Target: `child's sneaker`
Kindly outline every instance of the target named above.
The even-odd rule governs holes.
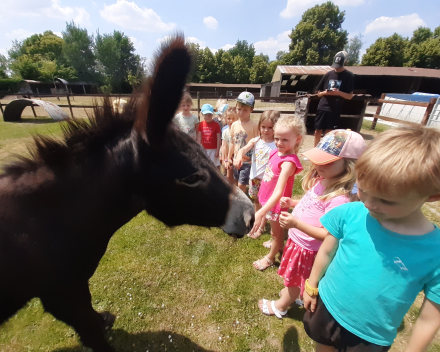
[[[298,299],[295,300],[295,305],[296,303],[299,307],[303,307],[304,305],[304,304],[303,300],[302,300],[298,298]]]

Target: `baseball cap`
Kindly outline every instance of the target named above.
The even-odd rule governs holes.
[[[241,93],[240,94],[236,100],[236,101],[249,106],[254,107],[255,99],[253,94],[249,92],[245,91]]]
[[[316,147],[306,152],[302,153],[302,155],[309,159],[313,164],[322,165],[330,163],[343,158],[347,158],[358,159],[366,147],[365,142],[362,136],[354,131],[340,129],[331,131],[324,136]]]
[[[333,62],[331,66],[336,68],[340,68],[343,67],[348,55],[343,51],[339,51],[335,56]]]
[[[218,109],[218,110],[217,114],[221,116],[224,114],[224,113],[228,108],[229,107],[228,104],[222,104]]]
[[[201,113],[205,115],[206,114],[212,114],[214,113],[214,109],[212,105],[208,104],[204,104],[201,109]]]

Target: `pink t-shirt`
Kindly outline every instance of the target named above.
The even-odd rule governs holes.
[[[271,151],[269,159],[261,184],[260,190],[258,195],[260,204],[263,205],[269,200],[274,191],[281,172],[281,165],[285,162],[291,162],[296,166],[296,170],[294,174],[288,178],[282,197],[291,197],[295,176],[297,174],[303,170],[302,166],[299,159],[296,154],[292,154],[281,156],[278,155],[278,150],[276,149]],[[280,213],[283,209],[281,210],[279,202],[270,210],[274,213]]]
[[[320,180],[318,183],[306,192],[292,212],[292,215],[306,223],[313,226],[323,228],[319,218],[332,209],[342,204],[350,202],[348,196],[338,196],[326,201],[323,201],[317,198],[322,195],[325,189]],[[290,228],[288,232],[292,241],[304,248],[311,251],[317,251],[322,243],[322,242],[311,237],[296,228]]]

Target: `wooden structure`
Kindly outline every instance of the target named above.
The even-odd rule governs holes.
[[[4,110],[1,108],[3,115],[4,121],[9,122],[15,122],[20,120],[23,110],[29,105],[32,109],[34,116],[37,117],[34,106],[38,106],[44,108],[49,115],[53,119],[57,121],[62,121],[70,118],[59,106],[50,102],[41,100],[33,99],[16,99],[7,104]]]
[[[345,129],[350,129],[354,131],[360,132],[367,105],[373,98],[369,95],[361,94],[355,94],[351,100],[344,100],[342,107],[338,128]],[[306,126],[308,133],[314,132],[314,122],[320,98],[317,94],[312,95],[307,95],[308,101],[305,109],[304,116]],[[304,97],[299,97],[296,99],[304,99]]]
[[[385,99],[387,95],[384,93],[378,101],[378,105],[371,128],[371,129],[375,129],[378,120],[380,119],[391,122],[410,126],[419,125],[426,126],[429,118],[434,106],[437,102],[437,98],[430,98],[428,102],[407,101],[397,100],[389,100]],[[383,104],[390,104],[410,106],[419,107],[426,107],[425,113],[419,123],[399,119],[385,116],[381,113]]]
[[[230,98],[237,97],[241,92],[246,91],[251,92],[255,97],[260,95],[261,84],[227,84],[199,83],[190,83],[186,85],[186,90],[194,99],[198,92],[201,99],[206,99],[213,98],[211,99],[225,98],[229,97]]]

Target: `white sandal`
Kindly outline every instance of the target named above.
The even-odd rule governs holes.
[[[275,301],[269,301],[263,298],[262,313],[269,316],[274,315],[278,318],[281,319],[285,316],[287,315],[287,310],[283,312],[278,310],[275,306]],[[273,313],[274,314],[270,314],[267,302],[270,302]]]
[[[257,267],[254,266],[257,270],[262,271],[266,270],[268,268],[273,266],[274,265],[273,261],[272,261],[266,256],[263,257],[263,258],[256,261],[253,264],[257,263]],[[264,259],[265,259],[269,265],[265,267],[261,264],[261,260]]]

